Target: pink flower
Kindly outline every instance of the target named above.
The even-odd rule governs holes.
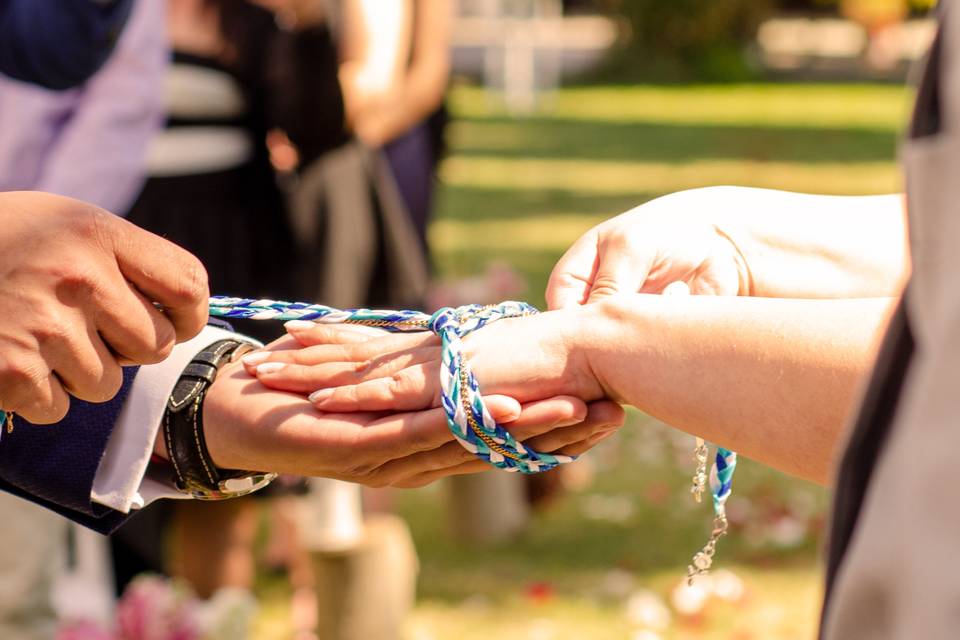
[[[93,622],[81,620],[67,622],[60,627],[56,636],[56,640],[115,640],[114,636]]]
[[[200,626],[197,620],[196,603],[187,590],[178,588],[168,581],[152,576],[145,576],[136,579],[127,589],[118,606],[116,617],[117,631],[117,640],[199,640],[201,636]]]

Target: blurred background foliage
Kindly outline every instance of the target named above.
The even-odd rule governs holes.
[[[861,22],[869,29],[876,23],[884,24],[912,15],[922,15],[934,7],[938,0],[669,0],[595,0],[595,3],[580,3],[583,10],[590,4],[620,18],[627,32],[623,45],[612,52],[608,64],[600,74],[601,79],[637,79],[674,82],[695,79],[717,81],[741,81],[759,76],[758,67],[750,61],[750,47],[763,20],[775,15],[795,14],[809,16],[842,15]]]

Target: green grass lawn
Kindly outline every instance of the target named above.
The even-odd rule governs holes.
[[[673,595],[691,555],[707,538],[711,517],[709,506],[693,504],[688,491],[691,470],[690,439],[633,412],[624,431],[589,457],[594,479],[534,518],[528,531],[512,545],[476,548],[458,544],[449,531],[446,486],[402,493],[398,506],[411,525],[422,561],[419,600],[406,634],[413,640],[509,637],[538,639],[629,638],[636,640],[704,638],[771,639],[812,638],[815,632],[821,583],[818,553],[827,499],[825,491],[743,460],[730,504],[733,532],[719,545],[717,593],[700,610],[684,613]],[[552,265],[570,243],[594,223],[673,190],[723,183],[826,193],[881,193],[901,188],[895,163],[896,143],[909,106],[907,91],[887,85],[745,85],[731,86],[570,88],[562,91],[540,112],[526,119],[511,119],[481,89],[458,87],[452,97],[451,153],[443,168],[438,213],[431,234],[439,277],[452,280],[477,274],[491,261],[505,261],[524,275],[529,301],[542,306],[544,285]],[[266,619],[279,620],[279,592],[265,599]]]

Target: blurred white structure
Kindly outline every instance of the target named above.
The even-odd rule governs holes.
[[[617,40],[618,30],[615,22],[603,16],[563,16],[562,0],[459,0],[459,8],[453,31],[454,65],[456,72],[480,75],[488,88],[501,92],[508,109],[515,113],[527,113],[533,110],[539,101],[556,88],[563,73],[576,73],[596,64]]]
[[[936,30],[936,22],[931,19],[915,19],[891,26],[875,36],[875,41],[871,42],[864,27],[855,22],[839,18],[812,18],[787,16],[770,19],[760,26],[757,37],[757,47],[761,63],[767,68],[778,71],[801,71],[851,76],[870,71],[891,71],[897,76],[922,57],[930,45]],[[864,69],[864,61],[874,61],[869,54],[871,46],[882,48],[886,68]]]

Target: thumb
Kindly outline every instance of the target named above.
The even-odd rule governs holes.
[[[188,339],[199,333],[207,321],[209,291],[206,272],[201,262],[190,253],[173,243],[108,213],[108,222],[116,262],[123,276],[150,301],[160,304],[173,325],[179,341]]]
[[[592,303],[607,297],[626,293],[633,294],[640,291],[649,274],[651,259],[649,255],[639,253],[621,238],[614,238],[601,244],[598,251],[598,261],[596,273],[592,280],[587,302]]]
[[[520,403],[511,397],[499,395],[484,396],[484,402],[492,418],[499,423],[508,423],[516,421],[521,415],[522,409]]]
[[[598,243],[598,233],[595,229],[588,232],[576,241],[556,264],[549,278],[545,296],[549,311],[585,304],[596,267]]]

